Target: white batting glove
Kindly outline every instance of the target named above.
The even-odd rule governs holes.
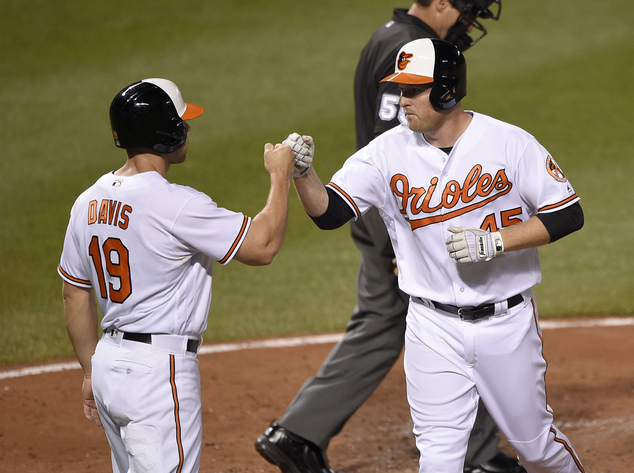
[[[312,136],[304,135],[301,136],[297,133],[291,133],[283,142],[284,145],[290,146],[295,153],[295,161],[293,177],[300,177],[307,173],[310,169],[314,154],[314,144]]]
[[[477,228],[451,226],[448,230],[453,234],[446,241],[446,247],[450,257],[461,263],[488,261],[502,253],[504,250],[504,245],[500,232],[494,232],[484,231]]]

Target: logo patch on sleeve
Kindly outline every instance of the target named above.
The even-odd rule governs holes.
[[[559,166],[551,156],[549,155],[546,160],[546,165],[548,173],[555,179],[560,182],[566,182],[567,178]]]

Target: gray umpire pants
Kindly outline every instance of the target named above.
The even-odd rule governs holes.
[[[373,208],[359,220],[350,224],[353,240],[361,252],[362,259],[357,278],[357,305],[347,326],[346,334],[330,353],[314,377],[307,380],[278,422],[284,428],[318,445],[325,451],[332,437],[339,433],[347,421],[370,396],[382,381],[400,356],[403,347],[409,297],[399,289],[392,261],[394,254],[385,225],[377,210]],[[466,466],[478,466],[499,453],[497,427],[486,410],[481,404],[470,439],[465,462]]]

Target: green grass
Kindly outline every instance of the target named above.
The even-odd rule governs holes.
[[[103,173],[122,165],[125,155],[112,145],[107,112],[111,98],[124,86],[143,77],[167,77],[177,82],[187,100],[205,105],[206,114],[192,122],[189,162],[170,171],[170,180],[195,187],[211,195],[221,205],[253,215],[263,206],[269,182],[261,161],[265,141],[281,141],[291,130],[314,135],[317,148],[316,166],[325,181],[354,149],[352,79],[358,55],[370,34],[389,18],[391,8],[382,1],[338,0],[304,3],[281,0],[266,2],[123,1],[97,2],[0,0],[0,203],[0,365],[73,356],[64,328],[60,279],[55,272],[70,208],[77,195]],[[486,22],[491,34],[466,54],[469,65],[469,93],[464,106],[521,126],[536,136],[564,169],[582,199],[586,222],[584,230],[542,250],[543,283],[536,288],[542,317],[634,313],[634,283],[632,239],[634,220],[630,211],[634,150],[630,137],[632,96],[627,80],[634,76],[633,4],[627,0],[605,2],[536,0],[529,2],[506,1],[499,23]],[[237,263],[215,268],[214,295],[206,340],[226,340],[286,334],[343,330],[355,301],[354,283],[359,257],[345,228],[330,233],[317,230],[292,195],[287,241],[272,266],[252,269]]]

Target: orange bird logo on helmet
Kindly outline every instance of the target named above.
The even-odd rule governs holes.
[[[397,66],[400,71],[404,70],[406,67],[410,62],[410,60],[413,56],[414,55],[410,53],[406,53],[405,51],[401,52],[398,59]]]

